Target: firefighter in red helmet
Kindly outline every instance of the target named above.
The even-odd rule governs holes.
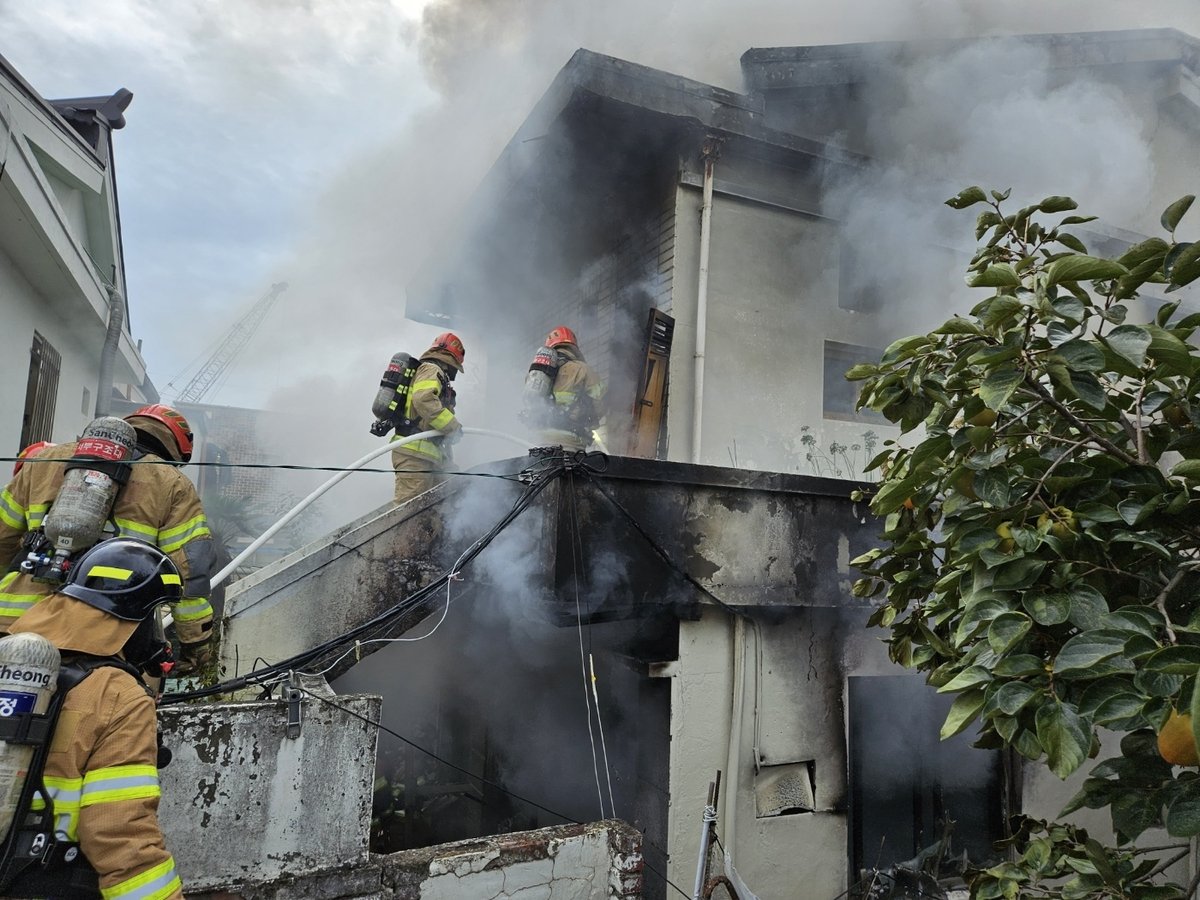
[[[605,393],[606,385],[595,370],[587,364],[573,329],[559,325],[549,332],[531,367],[527,383],[526,408],[529,419],[539,431],[540,440],[549,445],[560,445],[569,450],[585,450],[593,441],[593,433],[600,423],[602,416],[601,402]],[[540,396],[530,397],[531,392]]]
[[[456,394],[451,384],[458,372],[464,371],[465,348],[461,340],[453,333],[447,332],[436,337],[427,351],[422,355],[408,391],[404,419],[411,424],[398,428],[394,440],[424,431],[435,430],[441,433],[440,437],[419,440],[397,448],[391,453],[395,476],[394,501],[399,504],[443,481],[442,473],[450,460],[450,446],[461,438],[461,425],[455,414]]]
[[[209,578],[216,557],[208,523],[195,487],[177,466],[190,461],[194,437],[186,419],[176,409],[152,403],[124,417],[136,434],[137,443],[128,480],[120,488],[110,512],[106,532],[154,544],[170,557],[183,576],[183,595],[173,608],[176,633],[181,645],[180,674],[193,671],[210,661],[213,611],[208,599],[210,590]],[[24,466],[0,495],[0,565],[10,565],[0,579],[0,633],[9,632],[12,623],[53,589],[53,585],[38,581],[18,569],[28,540],[36,537],[62,485],[68,461],[75,455],[77,441],[50,446],[39,454],[39,464]],[[44,460],[62,461],[58,465]]]
[[[25,461],[37,456],[45,449],[54,446],[53,442],[45,441],[38,441],[30,444],[20,451],[14,464],[13,471],[14,476],[18,473],[23,466]]]

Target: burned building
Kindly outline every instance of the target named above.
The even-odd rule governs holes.
[[[1011,810],[1054,815],[1056,797],[1041,775],[960,740],[939,744],[936,730],[949,702],[892,665],[849,590],[852,558],[874,541],[874,521],[850,496],[874,443],[893,436],[884,424],[854,409],[854,392],[840,374],[903,332],[950,315],[961,301],[960,271],[971,250],[970,222],[941,219],[936,203],[968,183],[1008,177],[1010,170],[972,162],[937,116],[907,123],[914,89],[953,81],[960,100],[981,86],[966,77],[997,57],[1019,62],[1037,81],[997,79],[977,104],[1008,112],[1047,98],[1102,112],[1100,127],[1145,176],[1132,191],[1100,190],[1104,215],[1082,237],[1103,250],[1130,244],[1185,187],[1172,159],[1196,137],[1196,41],[1170,31],[1043,36],[1006,42],[783,48],[747,52],[741,93],[580,50],[564,68],[488,174],[461,228],[408,290],[408,316],[450,326],[486,348],[487,425],[511,429],[527,360],[548,327],[566,323],[580,332],[586,356],[609,380],[607,455],[514,457],[453,479],[402,506],[373,513],[231,588],[222,657],[227,676],[245,674],[259,654],[284,659],[373,621],[326,670],[340,689],[384,692],[384,721],[408,743],[382,741],[380,771],[394,776],[375,808],[387,849],[575,820],[621,817],[642,831],[646,897],[691,887],[710,781],[723,773],[717,832],[745,882],[760,896],[839,897],[865,871],[904,862],[946,834],[977,863],[986,860]],[[1083,177],[1105,188],[1104,174],[1081,165]]]

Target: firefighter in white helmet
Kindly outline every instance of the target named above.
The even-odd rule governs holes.
[[[138,674],[161,677],[168,652],[157,615],[161,603],[177,603],[182,595],[180,574],[165,554],[145,542],[120,538],[100,542],[78,560],[61,590],[46,597],[11,627],[14,633],[35,633],[49,640],[62,654],[63,667],[82,666],[87,674],[68,690],[51,739],[42,776],[43,791],[52,803],[57,844],[45,864],[26,866],[3,894],[16,897],[102,897],[106,900],[181,900],[182,885],[156,819],[160,793],[157,768],[159,758],[155,700]],[[34,800],[32,809],[45,808],[44,801]]]
[[[181,674],[193,671],[210,661],[213,611],[208,599],[215,552],[209,526],[195,487],[177,466],[190,461],[194,438],[185,417],[170,407],[152,403],[124,417],[135,431],[137,445],[128,479],[117,494],[109,516],[108,531],[117,536],[131,537],[154,544],[169,556],[183,577],[183,596],[172,609],[176,633],[181,643]],[[77,441],[47,447],[23,467],[0,495],[0,565],[8,568],[0,578],[0,633],[10,632],[12,623],[53,589],[54,585],[35,581],[31,575],[18,570],[29,541],[36,538],[65,478],[66,462],[76,455]]]
[[[445,480],[442,474],[450,460],[450,446],[461,438],[461,425],[455,414],[456,395],[451,384],[457,373],[464,370],[465,347],[455,334],[448,332],[438,336],[427,351],[422,355],[408,391],[404,418],[409,424],[397,427],[394,440],[424,431],[435,430],[441,433],[441,437],[420,440],[397,448],[391,453],[395,476],[394,502],[399,504]]]

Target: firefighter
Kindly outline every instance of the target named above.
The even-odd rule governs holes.
[[[584,450],[593,442],[593,432],[599,426],[601,417],[600,403],[605,393],[606,385],[595,371],[586,363],[574,332],[569,327],[559,326],[550,330],[544,345],[555,353],[557,365],[545,414],[542,418],[541,438],[545,443],[561,445],[568,450]]]
[[[26,446],[18,455],[14,463],[13,472],[14,478],[23,466],[25,461],[39,455],[44,450],[55,445],[47,441],[37,441]]]
[[[438,336],[420,360],[408,392],[404,417],[413,423],[394,436],[393,440],[423,431],[434,430],[441,432],[441,437],[422,440],[407,444],[392,451],[392,463],[396,472],[394,502],[398,504],[433,487],[445,479],[439,473],[445,470],[450,458],[450,446],[461,438],[461,425],[455,414],[455,393],[451,383],[458,372],[464,371],[465,347],[455,334],[447,332]]]
[[[194,485],[176,465],[190,461],[194,437],[185,418],[171,407],[155,404],[140,408],[124,418],[135,430],[137,442],[129,481],[121,487],[111,510],[108,527],[117,536],[136,538],[154,544],[170,557],[183,576],[183,596],[173,610],[176,634],[181,644],[180,674],[192,673],[210,661],[213,611],[208,599],[215,551],[205,514]],[[43,448],[36,464],[25,465],[0,496],[0,560],[11,562],[0,581],[0,633],[10,632],[12,623],[54,588],[17,570],[24,552],[23,538],[39,529],[63,482],[65,466],[50,464],[42,460],[68,460],[75,454],[76,441]]]
[[[53,734],[42,777],[45,793],[53,803],[56,833],[80,848],[81,856],[69,851],[53,854],[56,864],[27,868],[5,895],[23,897],[102,897],[107,900],[182,899],[182,885],[158,824],[159,785],[156,704],[148,688],[134,673],[161,674],[163,658],[170,653],[162,635],[158,612],[161,603],[176,603],[182,596],[180,574],[167,556],[145,542],[118,538],[100,542],[78,560],[61,591],[49,595],[12,625],[12,633],[33,632],[49,640],[62,653],[64,666],[82,663],[91,671],[67,693]]]

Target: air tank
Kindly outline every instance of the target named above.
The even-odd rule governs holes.
[[[53,556],[47,569],[35,575],[35,580],[56,583],[64,581],[71,555],[90,548],[102,538],[104,528],[122,483],[115,475],[115,465],[130,459],[136,444],[136,433],[129,423],[117,417],[101,417],[88,424],[78,442],[59,491],[43,522],[43,529]]]
[[[404,415],[404,409],[398,406],[404,402],[403,391],[397,394],[397,386],[410,385],[418,362],[415,358],[404,352],[398,352],[391,359],[381,379],[379,389],[370,408],[377,419],[370,429],[373,434],[380,435],[386,434]]]
[[[522,394],[522,405],[521,416],[527,423],[535,425],[544,417],[548,407],[552,404],[552,393],[554,381],[560,364],[559,356],[556,350],[547,346],[542,346],[536,352],[527,373]]]
[[[61,659],[59,651],[46,639],[38,634],[27,632],[0,638],[0,719],[24,713],[45,714],[56,690]],[[34,745],[9,743],[0,739],[0,835],[7,836],[15,814],[35,749]]]

